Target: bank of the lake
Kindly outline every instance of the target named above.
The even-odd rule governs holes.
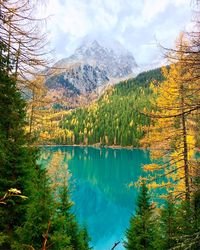
[[[107,145],[93,144],[89,145],[81,144],[75,144],[71,145],[65,144],[57,144],[51,143],[53,144],[36,144],[36,146],[43,147],[84,147],[88,148],[86,147],[98,148],[102,148],[119,149],[132,149],[147,150],[149,150],[144,147],[140,147],[142,146],[138,147],[129,146],[113,145]]]

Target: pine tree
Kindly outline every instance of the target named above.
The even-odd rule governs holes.
[[[30,198],[29,202],[27,205],[27,211],[25,217],[25,221],[22,226],[17,228],[16,232],[17,236],[17,242],[15,242],[14,249],[19,250],[23,249],[27,249],[27,247],[37,249],[42,249],[43,244],[47,239],[46,246],[50,245],[52,242],[51,238],[53,238],[56,231],[52,229],[53,227],[55,212],[55,206],[50,187],[48,178],[45,170],[38,168],[37,173],[37,178],[34,179],[31,186],[33,195]]]
[[[49,233],[49,241],[50,249],[54,250],[61,249],[59,250],[69,249],[73,249],[86,250],[90,249],[89,246],[89,239],[87,231],[84,227],[83,230],[77,222],[76,218],[72,211],[71,211],[73,204],[70,199],[70,192],[68,186],[70,176],[67,164],[63,161],[63,157],[61,152],[56,153],[58,154],[54,154],[54,156],[49,164],[48,169],[49,176],[51,180],[51,191],[54,197],[53,201],[55,205],[55,211],[52,217],[52,224],[51,229]]]
[[[58,218],[62,218],[60,221],[60,227],[62,226],[60,233],[61,234],[69,237],[69,241],[68,245],[64,246],[71,246],[73,250],[74,249],[86,250],[90,249],[89,244],[90,239],[87,232],[86,228],[81,228],[79,224],[77,223],[76,218],[72,211],[71,211],[73,204],[70,199],[70,194],[68,186],[68,183],[66,178],[65,177],[62,181],[62,185],[60,186],[58,191],[59,195],[59,198],[57,210],[57,214]],[[57,249],[56,247],[55,250]]]
[[[194,201],[192,197],[190,204],[188,201],[182,201],[177,207],[176,217],[177,231],[175,237],[173,238],[175,241],[174,249],[179,249],[183,250],[187,249],[198,250],[200,246],[200,239],[199,214],[199,208],[195,208],[195,203],[194,205],[195,199]]]
[[[4,237],[4,241],[0,240],[2,249],[11,249],[15,239],[15,229],[24,223],[28,200],[32,198],[32,192],[31,190],[32,180],[36,178],[36,164],[37,154],[35,149],[27,145],[26,136],[24,131],[25,119],[25,103],[21,96],[21,95],[16,86],[16,79],[12,76],[8,76],[6,68],[7,66],[4,56],[4,50],[2,48],[0,58],[1,58],[0,73],[0,134],[1,138],[0,143],[0,152],[1,156],[0,161],[1,168],[0,169],[0,196],[2,196],[5,192],[11,188],[15,188],[21,191],[23,195],[27,196],[29,199],[23,201],[18,197],[13,197],[6,202],[6,204],[0,207],[0,229],[1,233],[0,238]]]
[[[175,245],[175,237],[177,233],[178,229],[177,231],[176,211],[176,206],[172,196],[169,196],[167,200],[165,205],[161,211],[161,228],[163,236],[163,249],[169,249]]]
[[[125,241],[124,245],[126,249],[131,250],[153,249],[153,223],[151,220],[152,213],[152,209],[150,203],[150,199],[148,193],[148,188],[147,188],[145,183],[143,182],[138,198],[137,203],[136,213],[130,220],[130,228],[126,230],[126,235],[127,241]]]

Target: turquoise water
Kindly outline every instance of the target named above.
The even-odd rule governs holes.
[[[137,188],[129,187],[129,183],[136,181],[139,176],[142,175],[142,165],[150,162],[149,157],[149,152],[137,149],[132,150],[124,149],[111,149],[87,147],[55,146],[57,147],[44,147],[45,156],[42,161],[44,164],[54,154],[59,151],[61,152],[64,160],[68,165],[69,172],[71,173],[70,183],[71,197],[75,204],[73,208],[79,223],[86,226],[92,239],[91,244],[94,248],[94,250],[109,250],[113,247],[114,243],[120,241],[121,243],[114,249],[119,250],[123,249],[124,232],[129,225],[129,220],[135,209],[135,202],[138,192]]]

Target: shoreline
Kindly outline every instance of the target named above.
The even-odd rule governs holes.
[[[108,145],[110,146],[106,145],[104,146],[96,144],[90,145],[80,145],[74,144],[70,145],[62,144],[41,144],[43,145],[39,144],[41,145],[37,145],[35,146],[42,147],[57,147],[61,146],[66,147],[86,147],[99,148],[103,148],[107,149],[105,148],[116,149],[126,149],[131,150],[136,149],[145,150],[149,150],[143,147],[138,147],[128,146],[112,145]]]
[[[97,148],[99,149],[100,148],[120,149],[135,150],[137,149],[142,150],[146,150],[150,151],[151,150],[150,148],[140,147],[127,146],[113,145],[109,145],[109,146],[107,145],[103,146],[98,144],[88,145],[74,144],[70,145],[64,144],[37,144],[33,146],[40,147],[60,147],[58,146],[63,147],[88,147]],[[196,152],[200,152],[200,148],[196,148],[194,149]],[[155,150],[161,150],[159,149],[152,149]]]

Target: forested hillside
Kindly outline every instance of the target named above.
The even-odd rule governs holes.
[[[56,142],[66,144],[79,144],[90,145],[92,144],[107,145],[134,146],[135,147],[139,146],[139,140],[143,137],[144,133],[142,127],[149,124],[149,117],[144,115],[143,110],[147,109],[151,110],[151,106],[149,100],[151,93],[149,86],[151,82],[161,82],[163,78],[160,68],[139,74],[136,78],[122,82],[113,87],[110,87],[102,97],[96,102],[85,108],[80,108],[68,113],[60,123],[60,127],[65,131],[65,137],[56,138]]]

